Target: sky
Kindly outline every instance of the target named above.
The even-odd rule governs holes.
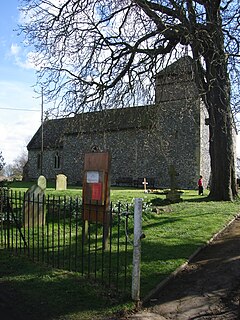
[[[41,124],[41,99],[34,91],[34,86],[36,82],[36,74],[34,68],[29,62],[28,58],[30,52],[30,48],[26,48],[23,44],[23,38],[19,37],[16,30],[20,17],[20,13],[18,9],[19,4],[17,0],[1,1],[0,20],[0,151],[6,163],[10,164],[24,152],[28,143]],[[240,133],[237,137],[237,153],[240,158]],[[44,112],[48,107],[44,105]]]
[[[22,42],[24,38],[20,38],[15,30],[20,18],[20,14],[18,10],[18,0],[12,0],[8,1],[2,1],[0,13],[0,150],[7,165],[11,163],[22,154],[31,138],[41,124],[41,100],[35,92],[33,87],[36,82],[36,77],[35,70],[28,61],[29,48],[25,48]]]

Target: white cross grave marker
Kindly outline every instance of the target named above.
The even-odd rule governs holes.
[[[145,193],[149,192],[147,191],[147,187],[148,181],[147,183],[146,178],[143,179],[145,180],[141,183],[144,185],[144,193]]]

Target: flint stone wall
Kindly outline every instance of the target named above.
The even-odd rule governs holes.
[[[70,118],[51,120],[44,123],[44,132],[43,175],[49,180],[55,180],[57,174],[62,173],[66,175],[69,184],[82,184],[83,164],[84,154],[91,151],[94,146],[100,150],[110,152],[111,158],[111,182],[114,186],[118,179],[126,177],[133,179],[154,178],[156,187],[169,188],[170,182],[168,171],[170,165],[174,165],[178,174],[177,179],[178,187],[184,189],[197,188],[197,181],[200,174],[204,176],[205,183],[209,180],[210,172],[208,127],[205,122],[207,115],[206,109],[199,96],[193,76],[193,71],[188,59],[183,60],[179,63],[177,72],[175,67],[168,68],[156,77],[156,105],[134,107],[121,109],[114,109],[97,112],[86,113]],[[27,170],[29,179],[36,179],[40,173],[37,167],[37,158],[40,151],[41,141],[41,127],[33,137],[28,146],[29,153]],[[54,158],[57,152],[60,158],[60,168],[54,168]]]

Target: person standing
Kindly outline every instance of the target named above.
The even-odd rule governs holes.
[[[201,174],[198,180],[198,193],[199,195],[203,195],[203,178]]]

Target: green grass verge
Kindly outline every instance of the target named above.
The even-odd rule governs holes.
[[[141,298],[143,298],[155,287],[172,272],[186,261],[192,253],[207,242],[216,233],[220,230],[239,213],[239,201],[231,202],[211,202],[204,196],[198,196],[196,191],[184,191],[182,202],[168,205],[162,200],[166,197],[162,194],[145,194],[139,189],[129,189],[111,188],[111,200],[132,203],[134,198],[139,197],[144,199],[143,222],[143,231],[147,237],[142,240],[141,287]],[[32,264],[24,259],[10,256],[5,252],[1,257],[0,266],[1,276],[1,283],[6,283],[18,293],[21,309],[27,304],[26,310],[34,310],[38,307],[40,318],[57,319],[106,319],[110,314],[119,310],[131,308],[133,304],[129,301],[123,303],[118,296],[106,290],[96,283],[92,283],[78,274],[59,270],[49,269],[38,264]],[[67,194],[73,196],[81,195],[81,189],[68,189]],[[47,193],[56,194],[54,188],[48,188]],[[153,207],[152,203],[160,204],[153,213]]]
[[[162,280],[177,268],[188,260],[189,257],[200,247],[206,244],[212,237],[215,234],[226,226],[239,212],[239,202],[230,203],[228,202],[198,202],[184,201],[184,202],[172,205],[169,207],[170,212],[156,215],[146,221],[143,222],[143,230],[147,237],[142,242],[142,257],[141,274],[142,298]]]
[[[1,273],[0,284],[1,295],[0,293],[1,311],[3,303],[1,297],[3,294],[7,302],[7,308],[14,310],[14,320],[18,314],[20,319],[32,320],[53,319],[75,320],[79,319],[83,320],[106,319],[109,315],[125,308],[127,308],[127,304],[123,305],[119,304],[118,298],[113,293],[106,290],[100,285],[89,280],[76,273],[53,269],[30,261],[23,257],[17,257],[12,255],[6,251],[0,250],[0,269]]]

